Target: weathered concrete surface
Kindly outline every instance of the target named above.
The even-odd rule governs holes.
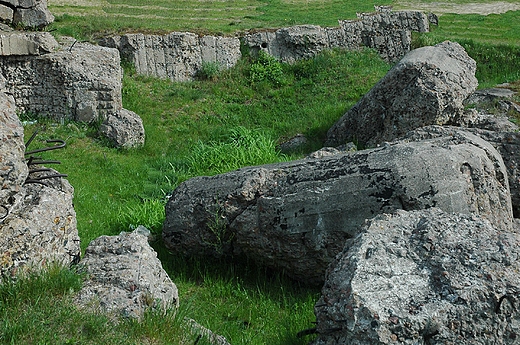
[[[31,28],[42,28],[50,24],[54,21],[54,17],[47,8],[47,0],[0,0],[0,19],[4,22],[9,24],[18,25]]]
[[[7,276],[16,274],[20,270],[41,268],[48,264],[57,263],[67,265],[76,260],[80,253],[78,232],[76,225],[76,217],[72,202],[73,190],[67,181],[61,178],[49,179],[47,185],[25,184],[29,172],[24,155],[25,149],[23,128],[16,114],[14,100],[3,92],[3,79],[0,74],[0,235],[0,276]],[[43,174],[54,174],[54,170]],[[36,177],[33,173],[30,177]]]
[[[242,169],[218,176],[193,178],[180,185],[167,203],[163,237],[168,247],[173,251],[187,255],[245,255],[262,264],[282,269],[290,276],[312,284],[323,281],[326,267],[341,249],[345,240],[356,235],[364,221],[378,214],[398,209],[413,210],[438,207],[446,211],[480,215],[505,230],[511,227],[512,211],[506,170],[500,156],[490,144],[468,133],[459,133],[453,136],[417,142],[402,143],[354,153]]]
[[[64,265],[68,265],[76,261],[80,254],[80,242],[76,222],[76,214],[73,207],[73,189],[66,180],[60,179],[50,187],[34,184],[19,187],[20,191],[2,203],[9,211],[6,217],[0,221],[0,274],[5,275],[14,275],[21,269],[39,269],[49,264],[58,263]],[[56,188],[59,184],[61,188]]]
[[[5,200],[7,200],[13,195],[19,191],[28,174],[28,168],[24,160],[25,145],[24,142],[24,133],[22,125],[16,114],[16,109],[14,99],[5,93],[5,78],[0,74],[0,167],[0,200],[4,206]]]
[[[411,49],[411,31],[425,32],[429,31],[429,23],[426,15],[420,12],[408,11],[395,12],[387,11],[379,11],[374,13],[364,14],[357,20],[340,20],[338,27],[325,28],[313,25],[302,25],[284,28],[274,31],[263,31],[247,34],[241,38],[217,36],[199,36],[193,33],[183,32],[175,32],[161,36],[157,35],[131,34],[106,38],[99,41],[101,45],[118,49],[123,59],[130,62],[135,66],[137,73],[179,81],[192,80],[201,69],[204,63],[216,63],[225,69],[235,65],[241,57],[240,42],[244,44],[254,56],[260,49],[286,62],[312,57],[324,50],[333,48],[356,49],[365,46],[377,49],[383,58],[389,61],[396,61]]]
[[[3,22],[10,22],[12,21],[14,12],[13,9],[0,3],[0,20]]]
[[[339,20],[339,28],[324,28],[313,25],[302,25],[284,28],[278,30],[274,32],[266,31],[245,35],[241,41],[254,53],[262,50],[276,57],[285,62],[293,62],[300,59],[311,58],[325,49],[339,48],[352,49],[357,49],[363,46],[377,49],[384,60],[394,61],[399,59],[410,50],[411,42],[411,32],[429,32],[429,25],[427,16],[420,12],[407,11],[395,12],[385,11],[361,15],[357,20]]]
[[[101,124],[100,132],[112,142],[117,147],[130,148],[143,146],[145,142],[145,131],[142,120],[136,113],[125,109],[123,109],[118,113],[113,115],[109,115],[102,125]]]
[[[76,301],[79,305],[96,309],[119,316],[140,319],[148,308],[155,308],[162,310],[173,307],[178,307],[179,303],[178,290],[162,267],[156,253],[148,243],[149,230],[141,226],[131,233],[124,232],[117,236],[101,236],[90,243],[80,264],[88,274],[88,278],[83,287],[78,293]]]
[[[486,220],[474,215],[449,214],[435,208],[411,212],[398,211],[393,215],[380,215],[367,222],[357,237],[352,239],[328,270],[327,280],[322,289],[322,296],[315,306],[318,336],[313,345],[351,344],[356,345],[407,344],[441,345],[450,344],[518,344],[520,335],[520,315],[518,309],[520,286],[520,232],[516,231],[501,231]]]
[[[54,22],[54,17],[51,12],[47,8],[47,0],[36,0],[34,1],[20,1],[19,6],[15,10],[13,16],[13,21],[12,21],[14,25],[22,25],[26,27],[35,28],[42,28]]]
[[[57,50],[60,46],[49,32],[26,32],[14,31],[4,32],[0,31],[0,56],[21,55],[42,55]]]
[[[401,60],[355,105],[330,128],[327,134],[326,146],[336,146],[351,141],[357,142],[363,146],[369,147],[398,138],[413,129],[433,124],[439,125],[450,124],[464,125],[464,101],[476,88],[478,83],[475,77],[476,65],[475,61],[467,55],[463,47],[456,43],[447,41],[432,47],[424,47],[411,51]]]
[[[104,119],[110,115],[117,113],[122,109],[121,91],[122,73],[118,51],[114,49],[71,41],[58,50],[47,54],[32,56],[25,56],[13,55],[0,57],[0,73],[6,77],[6,90],[14,97],[18,111],[31,113],[59,120],[66,119],[88,122]]]
[[[116,48],[120,51],[121,57],[134,65],[137,73],[180,81],[192,80],[205,63],[216,63],[222,68],[228,68],[234,66],[241,57],[239,38],[207,36],[200,37],[193,33],[183,32],[173,32],[163,36],[156,35],[130,34],[108,38],[99,43],[108,47]]]
[[[427,126],[410,132],[405,136],[403,140],[413,140],[417,141],[439,137],[457,135],[462,131],[469,132],[489,142],[500,154],[504,162],[505,167],[507,171],[508,182],[510,190],[513,213],[515,218],[520,218],[520,133],[517,131],[509,131],[505,132],[495,131],[477,128],[462,128],[450,126]]]
[[[505,88],[493,88],[489,89],[481,89],[476,91],[467,98],[464,103],[467,108],[466,113],[466,117],[471,120],[468,123],[468,127],[476,128],[499,132],[518,132],[519,126],[509,120],[520,117],[520,105],[514,101],[513,96],[517,93]]]

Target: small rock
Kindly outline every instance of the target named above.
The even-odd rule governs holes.
[[[180,305],[177,288],[162,267],[156,253],[148,243],[147,236],[142,234],[147,232],[140,228],[131,233],[122,232],[119,236],[102,236],[92,241],[87,248],[84,257],[80,263],[88,275],[88,279],[77,295],[76,301],[78,305],[101,310],[103,312],[131,318],[140,319],[147,308],[152,308],[162,310]]]

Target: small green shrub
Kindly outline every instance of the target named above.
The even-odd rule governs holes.
[[[211,215],[206,224],[211,233],[213,238],[205,239],[206,244],[211,245],[217,254],[222,255],[226,249],[234,239],[234,235],[228,231],[227,223],[223,214],[223,209],[218,199],[214,208],[208,210]]]
[[[203,62],[201,67],[199,71],[197,73],[197,78],[201,80],[216,80],[218,76],[221,71],[221,65],[217,62]]]
[[[250,67],[250,78],[251,82],[255,83],[264,82],[269,82],[276,85],[285,85],[287,81],[286,80],[284,75],[284,71],[283,64],[279,61],[273,56],[261,50],[260,50],[257,55]]]

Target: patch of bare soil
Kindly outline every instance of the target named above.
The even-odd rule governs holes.
[[[448,2],[443,2],[421,3],[413,1],[408,1],[399,1],[394,7],[395,9],[404,10],[418,10],[426,12],[432,12],[436,14],[450,13],[463,14],[479,14],[484,15],[504,13],[508,11],[515,11],[520,10],[520,3],[516,3],[501,1],[493,1],[485,3],[478,3],[456,4]]]

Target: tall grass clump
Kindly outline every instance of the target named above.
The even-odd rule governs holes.
[[[162,198],[156,199],[144,199],[139,203],[129,203],[120,207],[118,218],[118,223],[120,223],[122,229],[127,229],[128,231],[132,231],[140,225],[144,226],[154,234],[160,234],[162,230],[162,224],[165,218],[165,206],[166,200]]]
[[[203,62],[201,67],[199,71],[197,73],[196,77],[203,80],[215,80],[218,76],[220,72],[222,69],[221,65],[217,62]]]
[[[277,152],[275,140],[264,131],[257,129],[250,129],[240,126],[230,129],[228,134],[224,137],[222,141],[214,141],[206,142],[198,141],[194,146],[192,150],[192,154],[189,159],[191,172],[193,176],[220,174],[240,167],[264,164],[280,161],[284,156]]]
[[[272,83],[276,85],[282,85],[286,83],[283,67],[283,64],[280,62],[273,56],[261,50],[260,50],[254,60],[250,67],[250,78],[253,83],[268,82]]]

